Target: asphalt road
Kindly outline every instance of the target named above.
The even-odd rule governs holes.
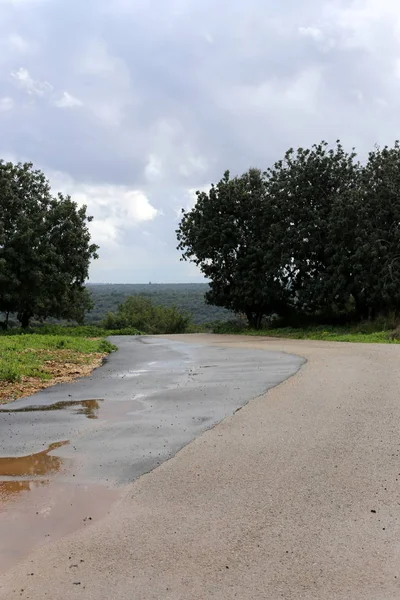
[[[120,337],[111,339],[120,349],[108,358],[106,363],[89,377],[43,390],[39,393],[6,406],[0,412],[0,573],[38,545],[51,542],[104,516],[118,497],[120,488],[158,466],[206,430],[233,413],[250,399],[261,394],[297,371],[303,360],[287,354],[220,348],[148,337]]]
[[[278,600],[400,600],[400,345],[347,344],[201,335],[173,338],[173,342],[186,342],[208,360],[199,362],[197,367],[215,364],[210,358],[240,352],[246,367],[239,360],[232,369],[226,362],[229,383],[243,379],[239,397],[256,379],[255,357],[264,352],[266,366],[278,351],[308,359],[298,373],[254,400],[216,426],[204,432],[169,460],[121,489],[125,491],[105,517],[37,550],[0,577],[0,598],[6,600],[23,597],[32,600],[76,600]],[[222,373],[217,367],[211,381]]]

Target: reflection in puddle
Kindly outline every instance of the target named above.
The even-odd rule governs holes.
[[[77,414],[82,414],[91,419],[97,419],[99,415],[97,415],[100,405],[101,399],[91,399],[88,400],[61,401],[50,405],[36,405],[19,408],[8,409],[1,409],[2,412],[23,413],[27,412],[52,411],[61,410],[73,407],[79,407],[76,411]]]
[[[49,455],[50,452],[69,443],[69,441],[62,441],[51,444],[47,449],[35,454],[18,457],[0,457],[0,477],[23,477],[42,476],[56,473],[60,470],[64,462],[62,458]],[[30,483],[28,482],[18,482],[21,483]],[[2,482],[6,484],[11,482]],[[27,489],[30,489],[28,485]]]
[[[37,487],[46,485],[50,482],[47,481],[39,480],[34,481],[24,480],[19,481],[17,480],[11,480],[7,481],[0,481],[0,504],[7,500],[11,500],[15,498],[19,493],[26,491],[31,491]],[[1,505],[0,510],[1,512]]]

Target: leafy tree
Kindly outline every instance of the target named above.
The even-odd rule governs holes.
[[[289,258],[282,255],[282,225],[275,206],[267,192],[264,173],[257,169],[250,169],[246,174],[231,179],[228,170],[217,185],[212,185],[209,192],[197,192],[197,202],[194,208],[188,212],[182,211],[183,215],[177,233],[178,249],[182,251],[182,259],[194,262],[206,277],[211,280],[210,289],[206,294],[206,301],[211,304],[224,307],[238,313],[244,313],[252,327],[259,328],[264,315],[277,311],[281,312],[288,306],[289,296],[287,286],[284,285],[284,268]]]
[[[92,218],[86,215],[86,206],[80,207],[68,196],[52,196],[49,183],[42,172],[33,169],[32,163],[16,164],[0,162],[0,312],[15,313],[24,328],[28,327],[32,317],[43,319],[50,317],[83,320],[85,310],[91,307],[90,295],[83,284],[87,278],[90,260],[97,257],[98,246],[91,244],[87,224]]]
[[[266,173],[267,179],[266,187],[270,200],[277,208],[276,216],[284,247],[286,283],[290,288],[293,302],[298,312],[305,314],[343,309],[348,302],[352,288],[350,263],[354,238],[353,229],[356,223],[357,213],[354,209],[354,199],[359,186],[360,166],[355,161],[355,153],[346,153],[338,140],[335,148],[328,149],[327,143],[323,142],[308,149],[299,148],[296,152],[292,149],[287,152],[283,161],[279,161]]]
[[[308,149],[289,150],[284,157],[264,173],[254,168],[241,176],[230,180],[228,171],[222,180],[207,193],[198,193],[196,206],[189,212],[184,211],[177,235],[183,259],[195,262],[207,278],[211,279],[210,290],[206,295],[208,302],[245,314],[252,327],[259,328],[264,315],[276,313],[282,316],[293,314],[312,315],[319,311],[327,313],[345,308],[349,301],[351,291],[347,244],[356,214],[352,204],[354,193],[358,190],[360,169],[353,153],[347,154],[338,141],[334,150],[330,148],[323,142]]]
[[[186,313],[180,311],[175,307],[169,307],[154,305],[150,298],[142,296],[136,295],[128,298],[120,305],[115,313],[109,313],[102,323],[106,329],[115,330],[129,328],[134,328],[144,333],[151,334],[184,333],[190,322],[190,316]]]
[[[358,216],[352,239],[353,243],[352,252],[353,273],[352,290],[359,315],[364,318],[368,317],[373,318],[379,314],[387,314],[400,309],[400,145],[397,141],[393,147],[377,148],[369,154],[368,160],[362,171],[361,183],[354,202],[354,210]]]
[[[354,152],[346,153],[339,141],[333,149],[323,142],[308,149],[289,150],[283,159],[264,172],[254,169],[232,180],[227,171],[222,180],[207,193],[197,193],[197,203],[191,211],[184,212],[177,232],[178,246],[184,260],[193,261],[211,282],[206,298],[208,302],[246,315],[251,327],[260,327],[263,316],[273,313],[283,316],[294,314],[303,318],[336,319],[338,315],[357,316],[360,320],[400,310],[400,145],[397,141],[393,148],[374,149],[364,167],[358,163]]]

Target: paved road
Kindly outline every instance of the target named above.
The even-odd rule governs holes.
[[[107,517],[76,533],[38,551],[0,578],[0,599],[26,597],[30,599],[169,600],[275,600],[279,598],[317,600],[396,600],[400,599],[400,347],[286,341],[215,336],[186,336],[188,344],[203,344],[206,355],[216,349],[253,353],[257,350],[272,351],[287,352],[309,359],[297,375],[253,401],[217,426],[203,433],[168,461],[130,485]]]
[[[118,486],[133,482],[136,478],[158,466],[195,438],[250,400],[295,373],[303,361],[297,357],[284,354],[213,347],[154,338],[122,337],[113,339],[120,351],[111,355],[105,365],[92,374],[73,383],[45,389],[40,393],[9,405],[0,411],[0,501],[0,559],[0,573],[40,543],[47,543],[89,524],[105,515],[119,495]]]

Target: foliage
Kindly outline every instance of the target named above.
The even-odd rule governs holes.
[[[231,334],[240,333],[244,333],[248,331],[248,327],[246,327],[246,323],[241,320],[231,320],[224,322],[218,322],[213,325],[212,330],[213,333],[220,334],[230,333]]]
[[[177,232],[178,248],[182,253],[182,259],[194,262],[211,281],[210,291],[206,295],[207,301],[245,315],[252,328],[260,329],[265,316],[276,316],[299,323],[308,319],[329,322],[369,319],[398,310],[400,306],[400,147],[397,141],[393,148],[374,149],[364,166],[358,163],[354,152],[346,153],[339,141],[332,150],[323,142],[308,149],[289,150],[283,159],[264,172],[253,169],[231,180],[228,171],[217,185],[212,185],[209,193],[197,192],[197,204],[190,212],[184,212]]]
[[[96,353],[105,354],[113,351],[117,348],[105,339],[90,340],[79,337],[71,337],[67,335],[51,335],[24,334],[16,336],[0,335],[0,381],[13,382],[18,382],[24,377],[30,377],[42,379],[49,379],[50,375],[46,367],[48,361],[56,360],[81,363],[89,360],[91,354]]]
[[[236,334],[240,333],[245,335],[295,339],[361,343],[400,343],[400,339],[398,339],[386,330],[382,330],[372,321],[352,327],[333,327],[328,325],[302,328],[286,327],[256,330],[248,328],[241,331],[232,331],[228,324],[223,323],[216,329],[214,329],[214,333],[227,334]]]
[[[155,304],[168,307],[175,306],[180,310],[191,314],[193,322],[199,325],[219,320],[227,320],[232,318],[232,313],[225,309],[206,304],[204,297],[210,286],[206,283],[174,284],[161,284],[153,283],[151,284],[88,284],[87,288],[91,295],[94,307],[85,317],[86,323],[99,323],[104,319],[108,312],[115,312],[120,304],[133,295],[139,295],[147,297]]]
[[[40,171],[34,170],[31,163],[19,164],[6,163],[0,160],[0,311],[6,313],[6,321],[10,313],[15,313],[23,327],[28,327],[32,317],[44,319],[50,316],[58,318],[73,319],[79,322],[83,321],[84,312],[91,307],[90,297],[84,285],[87,278],[90,259],[97,258],[97,245],[91,244],[87,223],[92,220],[86,213],[86,206],[80,207],[68,196],[52,196],[48,180]]]
[[[103,327],[108,330],[117,330],[132,327],[140,331],[150,334],[183,333],[185,332],[190,322],[190,316],[180,311],[175,307],[165,307],[154,305],[150,299],[142,296],[131,296],[120,305],[115,313],[109,313],[103,322]]]
[[[258,169],[251,169],[246,173],[231,180],[228,170],[217,185],[212,185],[209,193],[198,191],[196,206],[189,212],[183,211],[183,216],[177,233],[178,247],[182,252],[183,260],[189,260],[199,266],[204,275],[211,280],[210,289],[206,295],[207,302],[230,309],[236,313],[244,313],[255,328],[260,326],[263,315],[278,310],[287,303],[287,291],[282,283],[281,252],[273,225],[277,222],[275,206],[271,202],[266,190],[264,175]]]
[[[0,336],[11,336],[20,335],[24,333],[28,334],[47,335],[59,335],[71,337],[87,337],[92,338],[116,335],[140,335],[141,332],[132,327],[121,329],[106,330],[102,327],[98,325],[85,325],[81,326],[49,324],[45,324],[34,327],[23,330],[19,328],[10,328],[6,331],[0,332]]]
[[[354,265],[352,293],[356,300],[358,311],[363,318],[373,318],[377,315],[395,311],[400,307],[400,147],[397,141],[393,148],[376,149],[369,154],[368,161],[362,172],[362,183],[354,205],[354,210],[356,214],[354,231],[351,237],[352,244],[349,245],[349,250],[352,254],[352,265]]]
[[[281,248],[281,261],[282,279],[290,294],[289,304],[296,313],[308,315],[322,311],[329,318],[330,314],[344,308],[349,299],[348,280],[344,275],[343,257],[347,258],[346,244],[353,239],[351,231],[355,214],[351,209],[359,181],[359,165],[355,161],[355,153],[347,154],[338,141],[335,149],[328,149],[327,143],[323,142],[308,149],[289,150],[282,161],[277,162],[266,174],[265,181],[266,193],[276,209],[273,224],[276,244]],[[277,313],[282,316],[286,313],[278,308]]]

